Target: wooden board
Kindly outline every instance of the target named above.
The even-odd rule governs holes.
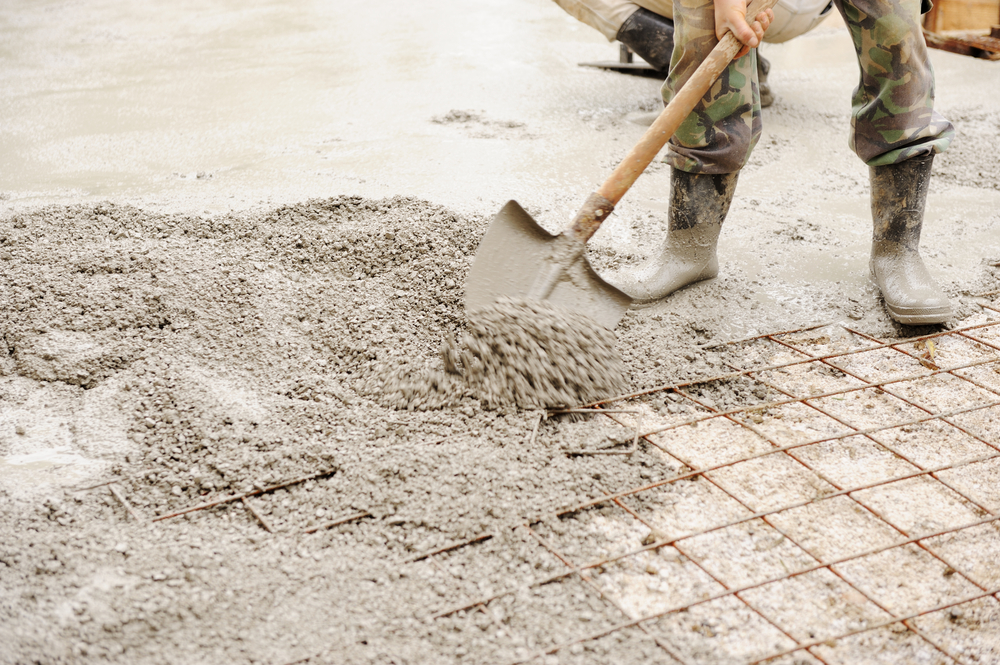
[[[992,35],[986,36],[975,33],[955,33],[941,34],[925,31],[924,33],[926,41],[929,47],[969,56],[991,60],[1000,60],[1000,26],[993,28]]]
[[[984,35],[990,31],[991,27],[1000,23],[1000,0],[935,0],[933,9],[926,15],[924,25],[928,30],[940,33],[950,31],[982,31]]]

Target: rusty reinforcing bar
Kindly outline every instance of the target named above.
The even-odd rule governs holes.
[[[849,349],[817,355],[806,348],[817,340],[796,341],[817,327],[767,334],[733,343],[760,353],[745,353],[746,359],[784,357],[761,367],[732,367],[732,373],[698,381],[659,387],[587,406],[590,411],[609,406],[608,417],[638,435],[638,444],[676,462],[677,474],[639,487],[610,491],[556,513],[566,526],[588,511],[611,508],[650,534],[640,547],[587,561],[575,559],[538,531],[546,522],[532,517],[513,529],[537,544],[538,557],[556,558],[563,570],[516,586],[497,579],[486,580],[496,591],[435,612],[427,619],[433,622],[482,613],[501,630],[511,630],[490,612],[491,603],[562,581],[577,579],[620,620],[613,624],[530,650],[522,649],[516,664],[583,647],[625,630],[637,631],[673,663],[767,663],[796,653],[821,663],[841,662],[836,653],[838,643],[856,638],[880,641],[879,631],[889,629],[895,641],[931,651],[938,662],[974,663],[920,626],[920,619],[976,602],[996,603],[1000,588],[1000,563],[988,558],[1000,554],[999,547],[983,552],[990,574],[984,575],[969,560],[956,560],[938,545],[944,538],[991,527],[1000,536],[998,491],[958,485],[949,475],[974,469],[1000,469],[1000,320],[896,342],[884,342],[848,328]],[[856,620],[850,629],[811,637],[788,625],[787,613],[796,609],[769,607],[767,592],[817,570],[831,572],[852,603],[877,607],[882,618]],[[713,581],[715,590],[643,614],[623,605],[624,594],[602,583],[604,574],[671,547],[678,552],[692,576]],[[707,563],[697,541],[738,528],[759,526],[778,535],[785,557],[791,549],[800,562],[778,574],[768,573],[738,583],[717,564]],[[651,492],[694,479],[706,481],[711,490],[744,507],[743,515],[684,533],[663,533],[642,505]],[[853,549],[839,557],[818,553],[801,529],[786,528],[788,515],[834,503],[848,501],[852,509],[892,536],[891,542]],[[878,584],[859,583],[856,566],[872,559],[915,553],[965,591],[955,596],[928,596],[903,611]],[[659,629],[661,620],[723,602],[736,602],[753,616],[759,632],[772,632],[783,645],[762,648],[751,638],[729,652],[713,650],[711,630],[673,633]],[[828,488],[818,495],[770,505],[732,487],[733,471],[742,466],[763,474],[790,464],[821,480]],[[961,518],[938,528],[902,523],[897,510],[870,499],[874,492],[896,489],[918,481],[964,508]],[[812,461],[809,447],[843,445],[849,438],[863,443],[903,470],[866,474],[854,483]],[[668,435],[679,435],[688,443],[710,441],[694,427],[723,423],[759,441],[765,448],[701,464]],[[905,450],[880,434],[935,424],[975,446],[976,451],[928,463],[932,455]],[[694,406],[698,415],[643,431],[641,417],[627,423],[618,414],[633,411],[652,395],[666,396]],[[695,394],[701,389],[736,379],[752,382],[780,399],[732,408],[720,408]],[[862,424],[828,406],[853,395],[877,395],[898,405],[910,415],[889,414],[877,423]],[[790,409],[806,410],[829,427],[818,436],[778,436],[766,427],[764,415]],[[773,377],[787,371],[815,368],[849,385],[801,395]],[[469,547],[471,551],[500,534],[488,533],[412,557],[407,563],[427,562],[453,578],[446,558]],[[955,397],[944,409],[913,395],[915,387],[922,389],[939,380],[947,380]],[[854,368],[862,354],[883,354],[873,372]],[[906,373],[881,370],[896,358],[908,366]],[[944,367],[942,358],[954,346],[961,361]],[[985,417],[988,428],[966,426],[968,416]],[[810,527],[822,531],[835,527],[819,517]],[[996,378],[987,382],[980,374],[988,368]],[[855,533],[859,545],[866,541],[866,533]],[[670,578],[668,584],[684,588],[682,581]],[[990,316],[1000,310],[983,305]]]

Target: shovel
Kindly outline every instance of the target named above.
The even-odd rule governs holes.
[[[570,226],[557,236],[545,231],[516,201],[510,200],[493,219],[479,247],[466,283],[465,305],[468,312],[489,305],[502,296],[544,300],[585,315],[608,329],[614,329],[632,302],[628,295],[604,281],[593,269],[584,255],[586,244],[638,177],[647,167],[744,45],[729,31],[691,76],[606,181],[588,198]],[[747,9],[747,16],[753,17],[776,4],[777,0],[754,0]]]

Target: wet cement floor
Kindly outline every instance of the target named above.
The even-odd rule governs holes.
[[[316,323],[319,332],[340,343],[349,359],[402,342],[384,335],[383,312],[395,317],[404,344],[398,352],[415,355],[440,343],[439,301],[456,308],[477,222],[514,197],[552,231],[563,225],[643,132],[627,115],[657,107],[657,82],[578,67],[580,61],[616,59],[618,48],[561,12],[550,0],[299,3],[278,0],[6,0],[0,4],[0,217],[32,209],[25,219],[45,220],[44,204],[127,203],[170,216],[171,226],[188,229],[171,241],[147,221],[133,221],[145,237],[117,234],[107,258],[146,250],[145,236],[164,275],[180,281],[156,287],[184,317],[192,317],[204,339],[187,330],[187,318],[170,334],[177,348],[136,341],[136,353],[158,352],[95,391],[35,380],[10,370],[14,361],[0,356],[0,494],[8,493],[2,533],[26,533],[25,524],[68,520],[59,502],[39,517],[18,496],[95,482],[111,464],[125,464],[125,490],[146,511],[198,501],[202,490],[178,497],[160,465],[191,432],[155,404],[173,385],[198,425],[244,423],[235,378],[259,370],[263,379],[247,387],[247,413],[295,394],[343,400],[346,383],[328,367],[328,347],[284,346],[313,334],[297,323]],[[626,318],[618,333],[637,387],[726,372],[719,355],[693,345],[850,317],[847,299],[864,301],[858,308],[865,331],[885,334],[886,316],[865,283],[869,227],[866,169],[847,148],[849,100],[857,75],[850,42],[844,29],[821,28],[788,44],[765,47],[778,102],[764,113],[765,133],[742,177],[721,241],[722,276]],[[296,514],[318,520],[333,505],[338,516],[425,494],[432,498],[390,527],[401,531],[414,551],[423,551],[518,516],[522,506],[562,504],[594,478],[625,488],[649,481],[638,466],[609,467],[613,458],[570,460],[554,450],[552,430],[520,448],[538,421],[528,412],[495,419],[473,408],[442,411],[440,424],[378,407],[348,393],[342,418],[327,424],[325,410],[286,421],[276,406],[267,424],[287,440],[288,466],[274,471],[276,481],[316,471],[312,449],[297,446],[317,440],[345,466],[344,481],[295,504]],[[219,536],[218,513],[154,538],[128,521],[110,496],[109,504],[87,495],[71,533],[47,525],[40,538],[69,561],[120,566],[120,554],[132,553],[128,580],[165,581],[163,556],[186,547],[187,537],[220,543],[233,569],[207,564],[205,576],[227,600],[240,579],[238,603],[202,594],[201,582],[182,582],[178,598],[161,609],[204,612],[198,620],[155,634],[159,627],[130,636],[128,662],[194,662],[199,643],[217,651],[216,662],[250,662],[232,654],[247,647],[270,662],[290,662],[359,636],[395,639],[392,648],[405,653],[411,639],[415,663],[441,652],[414,628],[400,636],[364,623],[387,616],[410,622],[413,607],[427,608],[401,584],[373,589],[370,580],[389,573],[400,577],[383,547],[364,543],[366,525],[341,543],[321,569],[331,586],[315,588],[305,564],[302,582],[291,582],[280,567],[294,555],[314,561],[292,536],[273,539],[284,549],[246,556],[244,540]],[[1000,65],[935,51],[940,109],[959,129],[954,149],[937,160],[923,245],[931,269],[956,299],[968,300],[985,260],[1000,261]],[[296,204],[312,197],[411,195],[450,208],[458,218],[429,204],[344,204],[399,230],[413,221],[418,238],[449,249],[423,258],[391,264],[384,282],[352,276],[368,263],[383,261],[377,231],[358,221],[349,241],[370,249],[354,258],[322,262],[323,291],[299,286],[302,253],[268,213],[233,216],[235,229],[191,238],[211,225],[198,215]],[[33,604],[37,594],[56,608],[74,588],[105,586],[102,573],[65,573],[66,577],[38,576],[32,558],[8,575],[11,622],[0,621],[0,645],[12,629],[22,653],[70,653],[77,639],[53,630],[55,612]],[[668,169],[654,163],[594,240],[598,266],[621,266],[649,254],[658,243],[667,206]],[[78,293],[79,274],[45,262],[72,261],[77,250],[100,255],[108,235],[76,220],[40,235],[36,253],[0,251],[0,297],[21,270],[36,270],[45,285],[99,310],[100,292]],[[146,611],[146,593],[97,590],[93,608],[110,614],[83,615],[95,643],[121,648],[115,631]],[[131,297],[153,288],[145,282],[150,263],[90,282],[120,285],[110,305],[131,312]],[[210,452],[237,460],[240,479],[259,479],[265,455],[238,437]],[[333,303],[347,302],[368,318],[344,328],[318,328]],[[31,311],[53,310],[51,320],[72,330],[85,307],[57,308],[50,300]],[[243,328],[245,303],[251,302],[272,328]],[[158,470],[163,482],[154,486],[140,479],[139,467]],[[184,458],[185,475],[208,460],[207,452]],[[7,539],[9,551],[27,552],[32,539]],[[104,553],[74,550],[93,536]],[[269,258],[259,266],[244,259],[258,249]],[[310,212],[310,206],[291,206],[286,217]],[[398,480],[367,484],[396,469]]]
[[[468,213],[490,214],[515,197],[547,227],[560,228],[641,134],[642,128],[624,120],[629,113],[656,108],[657,82],[576,66],[579,61],[616,59],[617,48],[546,0],[461,3],[447,1],[358,3],[290,3],[277,1],[148,2],[129,7],[107,0],[74,2],[9,0],[0,7],[0,83],[5,91],[0,107],[0,211],[52,202],[112,200],[172,211],[214,212],[345,194],[373,197],[409,194]],[[794,298],[801,280],[838,282],[855,289],[865,280],[869,226],[866,169],[847,147],[849,98],[858,73],[846,30],[831,24],[786,44],[765,46],[778,103],[766,111],[764,136],[740,183],[733,213],[720,241],[724,264],[752,279],[782,271],[759,296],[765,306]],[[1000,255],[1000,237],[987,222],[959,235],[952,231],[967,220],[989,221],[1000,206],[1000,189],[964,178],[959,167],[932,188],[925,239],[935,276],[955,281],[984,257]],[[984,121],[995,139],[997,119],[986,110],[1000,108],[1000,65],[933,50],[938,79],[938,107],[959,125],[959,142],[974,142]],[[594,242],[648,254],[659,240],[649,232],[649,215],[662,217],[667,205],[668,169],[655,164],[633,189]],[[778,266],[760,253],[759,234],[802,233],[802,224],[830,240],[782,256]],[[764,217],[741,223],[748,210]]]

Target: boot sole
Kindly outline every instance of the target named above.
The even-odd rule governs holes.
[[[899,323],[906,325],[928,325],[945,323],[951,318],[952,312],[950,306],[933,308],[906,308],[896,307],[886,302],[886,307],[893,319]]]
[[[878,283],[871,265],[869,265],[869,280],[882,296],[883,301],[892,319],[903,325],[930,325],[946,323],[952,316],[951,304],[937,307],[906,307],[894,306],[886,300]]]

